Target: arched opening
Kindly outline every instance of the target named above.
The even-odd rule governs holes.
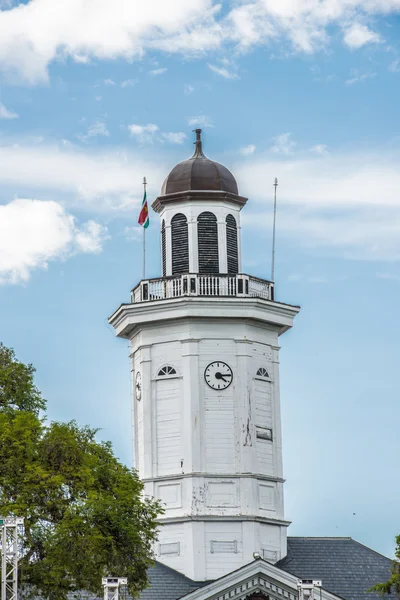
[[[188,232],[188,227],[186,215],[179,213],[172,218],[171,223],[172,253],[172,275],[187,273],[189,270],[189,255]]]
[[[176,370],[173,366],[169,365],[164,365],[158,372],[157,377],[176,376],[177,374]]]
[[[162,260],[162,272],[164,278],[166,275],[166,237],[165,224],[165,220],[162,220],[161,231],[161,240]]]
[[[230,213],[226,218],[226,233],[227,255],[227,268],[229,274],[237,274],[239,269],[238,260],[238,245],[237,228],[237,224],[235,218]]]
[[[218,238],[218,229],[216,216],[210,212],[203,212],[198,217],[198,249],[199,271],[200,274],[219,274]]]

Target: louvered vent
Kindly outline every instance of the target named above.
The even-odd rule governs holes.
[[[172,275],[187,273],[189,270],[189,257],[188,234],[188,228],[187,219],[184,214],[179,213],[174,216],[171,221],[172,251]]]
[[[167,276],[166,275],[166,239],[165,222],[166,221],[162,220],[161,233],[161,239],[162,259],[162,269],[163,277]]]
[[[228,274],[238,274],[238,247],[237,228],[236,219],[231,215],[226,216],[226,231],[227,253],[227,258]]]
[[[219,274],[218,240],[218,229],[216,216],[210,212],[203,212],[198,217],[198,247],[199,269],[199,274]]]

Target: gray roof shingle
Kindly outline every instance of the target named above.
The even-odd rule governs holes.
[[[205,585],[208,582],[194,582],[177,571],[166,566],[156,561],[154,565],[149,569],[148,574],[151,586],[144,590],[139,597],[142,600],[176,600]]]
[[[368,589],[377,583],[387,581],[390,575],[391,560],[354,540],[350,538],[326,538],[288,537],[288,555],[279,561],[275,566],[302,579],[321,579],[323,588],[347,600],[376,600],[383,597],[372,593],[367,593]]]

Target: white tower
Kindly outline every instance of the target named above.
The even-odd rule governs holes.
[[[155,553],[158,560],[197,581],[215,579],[251,561],[254,551],[273,563],[286,555],[286,530],[288,522],[284,520],[281,430],[280,419],[278,337],[291,327],[299,308],[274,301],[273,283],[241,273],[240,212],[248,199],[240,196],[234,176],[223,166],[206,158],[202,152],[201,131],[197,130],[196,148],[193,157],[177,165],[165,180],[160,196],[153,202],[153,208],[160,215],[161,231],[162,278],[142,281],[132,290],[131,303],[121,305],[110,319],[118,336],[130,340],[132,377],[134,382],[133,412],[134,416],[135,465],[145,484],[146,494],[159,498],[166,505]]]

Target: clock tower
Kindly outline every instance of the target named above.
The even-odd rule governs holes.
[[[240,214],[248,199],[239,194],[235,179],[228,169],[203,155],[201,130],[197,130],[194,156],[174,167],[163,183],[160,196],[151,205],[160,216],[162,277],[140,281],[132,290],[130,303],[121,305],[109,319],[118,336],[130,340],[133,387],[134,464],[145,485],[145,494],[159,498],[166,509],[160,520],[159,540],[154,548],[156,559],[196,581],[214,580],[252,561],[254,552],[273,564],[286,555],[286,530],[289,523],[284,519],[282,455],[279,385],[279,336],[291,327],[299,308],[274,300],[274,283],[243,273],[241,263]]]

